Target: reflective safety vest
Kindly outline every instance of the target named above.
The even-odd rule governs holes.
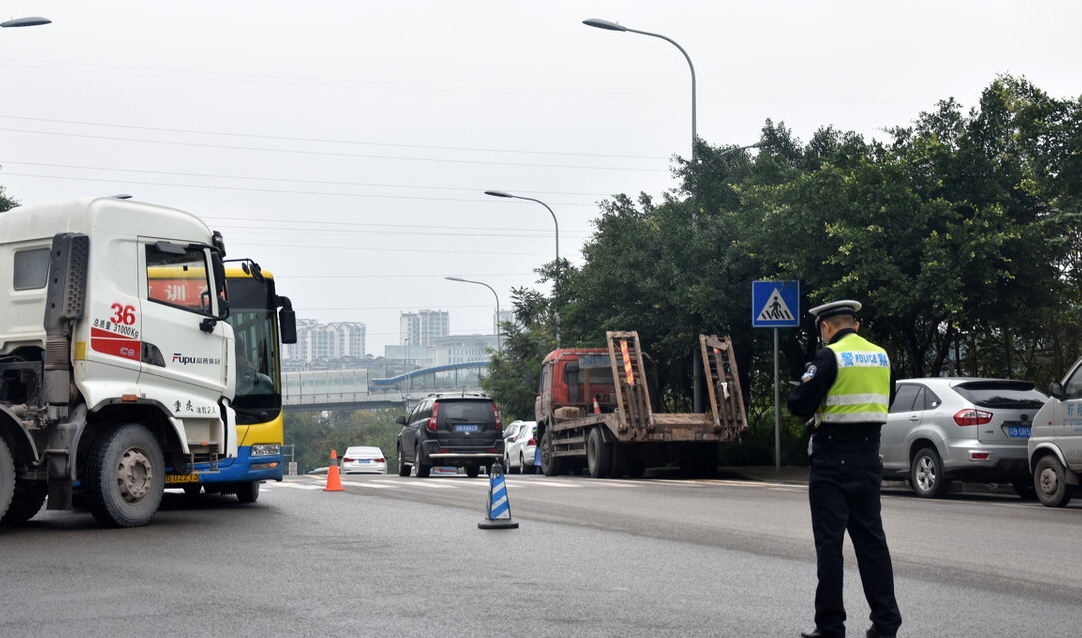
[[[834,353],[837,364],[837,377],[816,413],[816,427],[821,423],[885,423],[889,407],[890,393],[890,364],[886,351],[852,332],[827,347]]]

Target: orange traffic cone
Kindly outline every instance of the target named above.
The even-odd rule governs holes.
[[[336,455],[336,451],[332,449],[331,454],[330,464],[328,468],[327,483],[323,491],[344,491],[340,478],[340,473]]]

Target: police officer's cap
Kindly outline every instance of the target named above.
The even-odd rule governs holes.
[[[815,317],[817,322],[831,317],[844,315],[855,316],[862,306],[860,302],[853,300],[840,300],[811,308],[808,312]]]

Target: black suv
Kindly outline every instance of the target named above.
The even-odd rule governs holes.
[[[502,435],[502,422],[492,399],[482,393],[433,393],[420,401],[408,415],[397,417],[396,422],[403,426],[397,440],[399,476],[409,476],[411,469],[415,469],[417,477],[428,477],[433,466],[448,466],[463,467],[469,477],[477,477],[482,466],[489,472],[496,461],[503,458],[504,446]]]

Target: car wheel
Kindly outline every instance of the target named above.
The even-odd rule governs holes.
[[[416,471],[416,476],[420,478],[428,477],[430,475],[431,465],[423,464],[421,458],[421,451],[420,453],[419,445],[415,450],[415,454],[414,467]]]
[[[611,444],[604,441],[600,427],[595,427],[591,429],[587,439],[587,466],[589,474],[592,478],[604,478],[608,476],[611,471],[612,451]]]
[[[951,481],[943,476],[942,469],[942,463],[937,452],[933,448],[926,447],[919,449],[912,461],[910,472],[910,484],[917,495],[923,498],[942,498],[949,490]]]
[[[1043,505],[1050,507],[1064,507],[1071,500],[1075,487],[1066,483],[1066,471],[1064,467],[1054,455],[1048,454],[1040,459],[1037,463],[1034,470],[1034,486],[1037,497]]]
[[[519,474],[525,474],[532,473],[533,469],[532,465],[528,467],[525,462],[524,455],[520,451],[519,460]]]
[[[408,477],[410,474],[412,468],[405,463],[403,452],[401,446],[398,449],[398,475],[401,477]]]
[[[506,454],[503,462],[504,474],[509,473],[511,470],[510,461],[510,457]]]

